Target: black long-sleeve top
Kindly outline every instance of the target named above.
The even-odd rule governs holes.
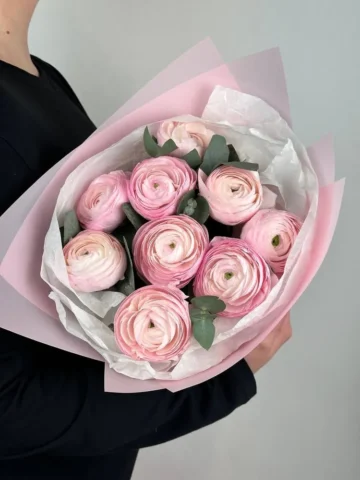
[[[104,364],[46,346],[6,331],[0,328],[0,479],[43,479],[130,479],[138,448],[159,444],[189,433],[217,421],[248,401],[257,392],[253,375],[245,361],[240,362],[222,374],[202,384],[174,394],[166,390],[135,394],[110,394],[104,392]],[[33,58],[41,76],[35,77],[0,60],[0,215],[28,188],[53,165],[85,140],[95,129],[71,88],[57,70],[37,58]]]

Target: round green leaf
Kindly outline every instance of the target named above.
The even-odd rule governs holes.
[[[197,321],[208,320],[212,321],[216,319],[217,315],[215,314],[209,313],[208,311],[198,308],[191,308],[190,311],[190,315],[192,323],[196,323]]]
[[[148,127],[146,127],[144,133],[143,137],[144,147],[149,156],[154,157],[154,158],[159,156],[160,147],[158,145],[150,133]]]
[[[215,327],[211,320],[201,320],[193,324],[193,336],[204,349],[209,350],[213,343],[215,336]]]
[[[131,285],[132,284],[125,279],[124,280],[119,282],[118,287],[118,291],[123,294],[123,295],[128,296],[135,291],[135,288]]]
[[[228,145],[229,151],[229,162],[240,162],[240,158],[236,151],[235,147],[231,144]]]
[[[219,164],[215,166],[214,170],[219,167],[224,165],[229,166],[235,167],[240,169],[252,171],[258,171],[260,166],[256,163],[252,163],[243,161],[233,161],[235,162],[219,163]]]
[[[195,199],[196,195],[196,191],[195,190],[191,190],[183,195],[181,198],[177,208],[177,214],[183,214],[185,210],[188,206],[188,201],[191,199]]]
[[[218,135],[213,135],[211,140],[209,146],[205,152],[202,164],[201,165],[201,170],[203,170],[206,175],[210,175],[210,174],[219,163],[227,163],[229,159],[229,149],[226,143],[225,137]]]
[[[195,212],[195,210],[193,206],[187,206],[184,211],[184,214],[190,216],[192,216]]]
[[[162,147],[159,147],[159,156],[166,156],[168,155],[177,149],[177,145],[175,143],[172,139],[167,140]]]
[[[199,297],[194,297],[191,301],[192,305],[193,305],[197,308],[204,310],[213,314],[216,314],[221,312],[225,310],[226,306],[225,302],[222,301],[222,300],[215,296],[203,296]]]
[[[254,163],[243,161],[239,162],[229,162],[229,165],[232,165],[237,167],[238,168],[250,171],[258,171],[259,169],[259,164],[255,163]]]
[[[210,213],[210,208],[208,203],[206,199],[202,196],[198,196],[196,199],[197,205],[195,209],[193,214],[191,216],[201,224],[203,224],[208,220]]]
[[[183,156],[183,158],[188,164],[192,169],[196,169],[200,166],[202,161],[200,156],[197,150],[195,149]]]

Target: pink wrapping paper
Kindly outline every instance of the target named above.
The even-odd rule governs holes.
[[[1,231],[5,233],[0,243],[0,258],[4,256],[0,269],[0,287],[1,303],[4,307],[0,321],[3,328],[61,349],[103,361],[101,357],[86,344],[67,333],[57,319],[57,314],[53,304],[48,298],[49,289],[34,272],[40,271],[43,241],[48,227],[59,190],[67,176],[79,163],[107,147],[139,126],[165,118],[185,113],[200,114],[214,86],[219,84],[261,97],[275,108],[290,122],[289,104],[284,74],[279,51],[275,49],[242,59],[229,65],[221,65],[221,58],[211,42],[206,40],[186,53],[166,69],[128,102],[80,147],[46,174],[13,205],[0,219]],[[289,292],[281,307],[272,312],[273,318],[268,330],[246,344],[216,367],[188,379],[175,382],[139,381],[117,374],[105,366],[105,391],[129,393],[165,388],[175,391],[197,384],[222,372],[241,359],[259,343],[275,326],[300,295],[313,277],[327,250],[335,227],[344,183],[331,184],[333,180],[334,164],[331,146],[328,139],[309,152],[316,159],[322,159],[319,163],[319,177],[322,183],[329,186],[322,190],[320,196],[323,209],[317,220],[322,241],[313,246],[317,254],[316,259],[308,257],[309,268],[289,285]]]
[[[173,62],[165,69],[161,72],[113,114],[95,133],[100,132],[123,117],[132,112],[171,89],[194,78],[199,75],[212,70],[224,63],[218,50],[210,39],[205,39],[190,49]]]

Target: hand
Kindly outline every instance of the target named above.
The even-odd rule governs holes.
[[[288,313],[281,321],[277,327],[270,333],[266,339],[253,350],[250,354],[245,357],[247,363],[254,374],[269,362],[277,352],[292,336],[292,329],[290,321],[290,313]]]

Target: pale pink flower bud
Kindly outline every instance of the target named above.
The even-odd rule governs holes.
[[[135,360],[146,360],[150,362],[177,361],[179,357],[188,347],[191,335],[191,322],[189,312],[189,305],[182,291],[172,287],[147,286],[137,290],[127,297],[121,304],[115,315],[114,326],[115,339],[121,351],[126,355]]]
[[[244,316],[263,302],[268,295],[272,287],[272,282],[270,269],[262,257],[255,252],[252,247],[243,240],[223,237],[215,237],[211,243],[195,278],[194,285],[194,292],[196,296],[217,296],[226,303],[226,310],[219,315],[226,317],[235,318]]]
[[[192,218],[185,215],[174,215],[144,224],[137,232],[133,242],[134,263],[139,274],[151,284],[167,286],[172,285],[181,288],[187,284],[195,275],[197,271],[209,244],[209,237],[207,229]]]
[[[175,213],[178,205],[182,196],[189,191],[194,189],[196,185],[196,172],[183,160],[172,157],[165,156],[163,157],[147,159],[137,164],[134,169],[131,175],[128,192],[130,201],[134,209],[147,220],[153,220],[162,218]]]
[[[210,214],[212,218],[226,225],[234,225],[245,222],[253,216],[259,209],[263,200],[263,190],[260,180],[259,173],[231,166],[224,165],[216,169],[208,177],[200,168],[198,174],[199,190],[201,195],[208,201],[210,208]]]
[[[250,244],[268,263],[276,275],[281,275],[284,271],[287,259],[297,236],[301,228],[302,224],[301,220],[291,213],[284,211],[269,209],[264,209],[255,214],[244,226],[241,234],[241,238]]]
[[[186,123],[167,120],[161,124],[157,133],[157,139],[160,146],[170,139],[174,141],[178,148],[178,149],[172,153],[177,156],[182,157],[196,148],[201,158],[208,147],[213,136],[214,132],[206,128],[204,124],[200,122],[190,122]]]
[[[73,289],[80,292],[94,292],[108,289],[124,278],[124,274],[127,266],[127,257],[124,249],[117,239],[110,235],[103,232],[86,230],[81,232],[75,237],[64,247],[63,252],[65,260],[70,284]]]
[[[127,184],[128,180],[127,175],[122,171],[114,171],[108,174],[104,174],[93,180],[87,189],[82,195],[77,205],[76,211],[79,221],[84,228],[91,230],[110,232],[114,230],[122,223],[125,218],[121,205],[128,202]]]

